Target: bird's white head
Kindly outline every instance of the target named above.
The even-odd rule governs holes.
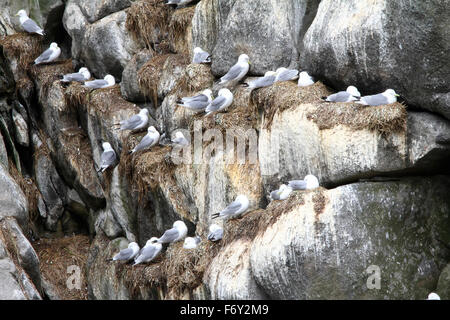
[[[130,249],[137,250],[135,249],[139,250],[139,245],[135,242],[131,242],[130,244],[129,242],[128,248],[132,248]]]
[[[433,292],[429,294],[427,300],[440,300],[440,296],[437,294]]]
[[[27,14],[25,10],[22,9],[18,11],[16,15],[17,16],[23,17],[27,17]]]
[[[360,97],[361,95],[357,88],[354,86],[348,86],[346,90],[346,92],[350,94],[355,97]]]
[[[202,94],[206,95],[208,98],[213,99],[212,92],[212,90],[210,89],[206,89],[202,91]]]
[[[50,48],[55,49],[59,48],[58,47],[58,44],[56,42],[52,42],[50,46]]]
[[[264,75],[265,77],[269,76],[273,76],[277,75],[277,73],[273,71],[267,71]]]
[[[199,53],[203,51],[200,47],[195,47],[193,51],[195,53]]]
[[[178,138],[185,138],[182,132],[181,131],[177,131],[175,134],[175,137]]]
[[[156,128],[154,126],[150,126],[148,129],[149,134],[150,133],[154,133],[157,132]]]
[[[392,89],[387,89],[384,93],[391,96],[395,97],[399,97],[399,95]]]
[[[310,174],[305,176],[304,180],[306,183],[306,188],[309,189],[313,189],[319,187],[319,182],[317,178],[313,175]]]
[[[287,185],[283,184],[281,185],[280,186],[278,190],[280,191],[278,192],[281,192],[287,189],[289,187]]]
[[[219,90],[218,95],[221,96],[225,96],[225,97],[229,96],[233,96],[232,92],[228,89],[227,88],[223,88]]]
[[[303,71],[299,73],[299,77],[303,79],[311,78],[309,77],[311,76],[307,73],[309,72]]]
[[[148,115],[149,113],[148,109],[146,108],[144,108],[140,110],[139,114],[144,115]]]
[[[157,242],[158,238],[157,237],[154,237],[150,238],[148,241],[147,239],[146,246],[147,246],[151,245]]]
[[[102,146],[105,151],[107,150],[111,150],[112,148],[110,144],[111,143],[105,142],[104,143],[103,141]]]
[[[219,225],[215,224],[211,224],[213,225],[210,225],[209,230],[210,232],[214,232],[218,230],[222,229]]]
[[[104,80],[108,82],[109,85],[113,85],[115,84],[115,80],[114,76],[113,76],[109,74],[105,76],[104,79]]]
[[[241,54],[238,59],[238,62],[241,63],[246,63],[250,64],[249,57],[249,56],[245,54]]]
[[[244,195],[238,195],[236,198],[236,200],[242,203],[248,202],[248,198]]]
[[[187,228],[184,222],[180,220],[178,220],[174,222],[173,227],[179,229],[187,229]]]
[[[91,76],[90,72],[89,72],[88,68],[84,67],[83,67],[81,68],[80,68],[78,72],[82,74],[86,80],[90,78]]]

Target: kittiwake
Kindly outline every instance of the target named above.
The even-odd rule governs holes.
[[[92,89],[97,89],[110,87],[115,85],[115,77],[109,74],[105,76],[104,79],[98,79],[90,81],[85,82],[84,85],[84,86],[89,88]]]
[[[218,84],[225,84],[232,81],[238,81],[242,79],[247,73],[249,69],[249,64],[250,64],[248,55],[244,54],[241,54],[238,59],[238,62],[230,68],[228,72],[223,76],[219,80]]]
[[[239,216],[245,212],[248,208],[249,206],[249,202],[248,198],[244,195],[238,195],[235,200],[219,213],[212,214],[211,216],[213,219],[218,217],[223,218],[234,218]]]
[[[61,50],[56,42],[52,42],[49,48],[42,53],[39,57],[34,60],[34,64],[38,65],[38,64],[51,62],[55,60],[60,56]]]
[[[281,67],[276,70],[276,77],[275,82],[287,81],[291,80],[295,80],[297,79],[299,75],[299,71],[295,69],[289,69],[282,67]]]
[[[134,153],[137,151],[145,149],[150,148],[155,145],[159,142],[160,135],[159,133],[154,126],[150,126],[148,129],[148,133],[144,136],[137,146],[134,147],[130,152],[130,153]]]
[[[193,59],[192,63],[198,64],[205,63],[210,63],[211,61],[211,57],[209,53],[203,50],[199,47],[195,47],[193,51],[194,55],[193,54]]]
[[[186,237],[184,242],[183,247],[185,249],[195,249],[201,241],[201,238],[197,236],[195,237]]]
[[[28,17],[26,11],[22,9],[23,10],[19,10],[17,14],[20,18],[20,23],[22,27],[26,32],[31,33],[35,33],[40,35],[44,35],[44,30],[38,26],[36,22]]]
[[[147,126],[149,119],[149,112],[147,108],[142,108],[139,113],[130,117],[129,119],[120,121],[120,130],[138,130],[143,128]]]
[[[433,292],[429,294],[427,300],[441,300],[439,295]]]
[[[356,101],[356,103],[364,105],[375,106],[391,104],[396,102],[399,95],[392,89],[388,89],[382,93],[374,95],[365,96],[361,97],[359,101]]]
[[[288,182],[288,186],[292,188],[294,190],[299,190],[314,189],[318,187],[319,187],[319,182],[317,178],[313,175],[306,175],[304,179],[305,180],[292,180]]]
[[[162,248],[161,244],[157,242],[158,238],[157,237],[153,237],[147,241],[145,246],[140,250],[139,254],[135,257],[134,261],[135,261],[133,265],[136,265],[142,263],[146,263],[150,262],[157,257],[160,252]]]
[[[173,144],[182,145],[182,146],[189,145],[189,142],[185,137],[181,131],[177,131],[175,134],[175,138],[171,140]]]
[[[101,153],[101,157],[100,162],[101,160],[100,168],[97,172],[103,172],[108,168],[115,163],[117,158],[114,150],[108,142],[104,142],[102,145],[104,150],[102,154]]]
[[[270,196],[272,199],[273,200],[284,200],[288,198],[293,189],[291,187],[287,186],[284,184],[282,184],[279,188],[278,190],[275,190],[271,192]]]
[[[331,102],[350,102],[355,101],[359,99],[361,95],[357,88],[353,86],[348,86],[350,87],[347,87],[346,91],[340,91],[336,93],[332,94],[327,97],[323,97],[324,101]]]
[[[186,237],[187,231],[187,227],[183,221],[179,220],[174,222],[173,226],[174,227],[170,229],[165,231],[163,235],[158,239],[158,243],[169,243],[176,242],[181,240]]]
[[[313,79],[306,71],[301,71],[299,75],[298,86],[303,87],[305,87],[314,84],[314,80]]]
[[[267,71],[264,76],[248,82],[249,83],[244,83],[243,86],[245,86],[251,89],[255,89],[265,87],[272,85],[275,81],[276,77],[276,72],[272,71]]]
[[[89,71],[86,67],[81,67],[78,72],[74,73],[67,74],[63,75],[63,78],[59,81],[67,83],[70,82],[82,82],[86,81],[90,79],[91,75]]]
[[[127,261],[133,259],[139,252],[139,245],[135,242],[130,242],[127,248],[120,250],[120,252],[114,256],[112,260],[115,261],[119,260],[123,261]]]
[[[192,97],[184,97],[178,100],[177,99],[177,104],[186,108],[199,111],[205,109],[213,99],[212,95],[212,91],[209,89],[205,89],[202,93]]]
[[[211,224],[209,228],[208,240],[212,241],[214,242],[222,239],[223,235],[223,228],[216,224]]]
[[[226,88],[223,88],[219,90],[218,95],[215,99],[211,101],[205,110],[206,114],[209,114],[216,111],[220,111],[224,110],[230,106],[232,104],[233,100],[233,94],[230,90]]]

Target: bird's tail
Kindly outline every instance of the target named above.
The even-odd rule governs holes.
[[[244,87],[249,87],[249,84],[244,82],[244,83],[241,84],[243,88]]]
[[[114,259],[110,258],[106,259],[107,263],[108,262],[114,261]]]
[[[215,213],[211,215],[211,218],[214,219],[218,217],[219,217],[220,213]]]
[[[130,150],[128,151],[128,155],[129,155],[135,152],[135,149]]]

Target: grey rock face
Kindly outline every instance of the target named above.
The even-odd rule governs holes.
[[[450,299],[450,264],[448,264],[442,271],[439,277],[438,283],[435,292],[439,295],[441,299],[446,300]]]
[[[255,75],[261,75],[270,70],[274,70],[282,66],[298,67],[298,56],[299,40],[306,30],[309,24],[311,12],[316,10],[319,1],[315,0],[289,1],[274,1],[270,0],[258,1],[246,1],[242,0],[230,1],[204,1],[196,9],[193,21],[193,46],[199,46],[212,53],[212,70],[215,75],[223,75],[235,64],[239,55],[245,53],[250,57],[251,65],[249,73]]]
[[[250,253],[251,268],[256,281],[271,298],[280,299],[422,299],[435,288],[440,271],[447,263],[450,252],[445,246],[449,238],[448,232],[450,224],[448,213],[450,203],[447,195],[449,186],[448,177],[441,176],[432,178],[415,178],[375,183],[360,183],[343,186],[330,190],[319,189],[302,193],[301,198],[304,202],[290,198],[285,201],[295,201],[289,210],[282,213],[273,225],[269,226],[254,239]],[[380,280],[378,289],[375,289],[378,275]]]
[[[25,147],[29,147],[29,142],[28,127],[27,123],[22,116],[22,115],[13,109],[12,116],[13,121],[15,126],[15,133],[16,141],[21,145]]]
[[[82,1],[78,0],[77,3],[89,22],[92,23],[108,15],[124,9],[130,6],[134,0],[106,0]]]
[[[450,80],[450,57],[448,53],[448,40],[447,31],[450,20],[448,6],[440,0],[426,1],[412,1],[404,2],[380,1],[369,4],[369,1],[343,1],[325,0],[320,3],[317,14],[303,41],[304,49],[301,54],[302,67],[315,76],[328,81],[340,90],[352,84],[357,86],[363,94],[379,93],[390,87],[404,97],[408,104],[439,113],[450,119],[450,110],[448,102],[448,84]],[[400,11],[403,23],[397,23]]]
[[[6,147],[2,136],[0,131],[0,165],[2,165],[6,168],[8,168],[8,159]]]
[[[20,225],[27,223],[28,219],[28,204],[25,196],[19,186],[8,173],[3,165],[0,165],[0,220],[6,217],[12,217],[16,218]]]
[[[129,101],[138,102],[144,102],[147,100],[145,96],[142,92],[139,86],[137,78],[137,73],[142,66],[154,56],[151,51],[147,49],[144,49],[135,54],[131,60],[127,64],[122,74],[122,80],[120,84],[121,88],[121,92],[124,98]]]

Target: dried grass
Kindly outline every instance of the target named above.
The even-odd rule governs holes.
[[[68,107],[73,109],[75,110],[79,110],[83,108],[87,103],[89,91],[89,89],[84,87],[81,83],[76,82],[74,83],[70,83],[64,91],[64,96],[65,102]]]
[[[158,0],[142,0],[133,3],[127,12],[126,27],[133,37],[138,40],[143,40],[147,48],[151,48],[152,43],[155,42],[154,36],[157,31],[164,38],[168,31],[168,26],[169,16],[172,10],[171,8],[164,3],[164,1]]]
[[[164,65],[170,54],[165,55],[157,56],[153,58],[146,63],[139,69],[137,77],[138,77],[138,83],[141,90],[144,95],[152,100],[154,107],[158,107],[158,84],[161,77]]]
[[[383,135],[387,135],[394,132],[406,131],[407,115],[406,106],[400,103],[396,103],[388,105],[376,106],[364,106],[354,103],[323,103],[313,111],[307,114],[307,118],[313,121],[318,125],[320,130],[333,128],[338,125],[344,125],[356,130],[367,129],[372,131],[376,131]]]
[[[19,68],[23,70],[27,69],[29,64],[33,62],[43,51],[42,37],[38,35],[25,33],[17,33],[0,39],[0,46],[3,46],[3,49],[7,56],[12,57],[17,57],[18,63]]]
[[[63,238],[49,239],[42,239],[32,244],[39,258],[41,274],[45,279],[53,285],[59,297],[64,300],[87,300],[87,280],[84,274],[86,263],[88,257],[90,245],[88,236],[78,235]],[[71,290],[67,288],[66,282],[70,274],[67,273],[67,268],[72,265],[77,265],[82,271],[82,281],[81,290],[73,289]]]
[[[169,26],[169,35],[170,43],[179,51],[183,52],[187,54],[190,53],[190,41],[186,41],[186,37],[189,33],[195,11],[195,6],[189,6],[191,7],[182,8],[175,10],[171,16]]]
[[[103,114],[113,114],[121,110],[125,110],[136,107],[134,106],[136,105],[124,99],[121,93],[120,89],[120,85],[114,85],[114,86],[106,88],[99,89],[92,91],[87,95],[87,99],[85,103],[87,104],[89,113],[93,110],[97,111]]]

